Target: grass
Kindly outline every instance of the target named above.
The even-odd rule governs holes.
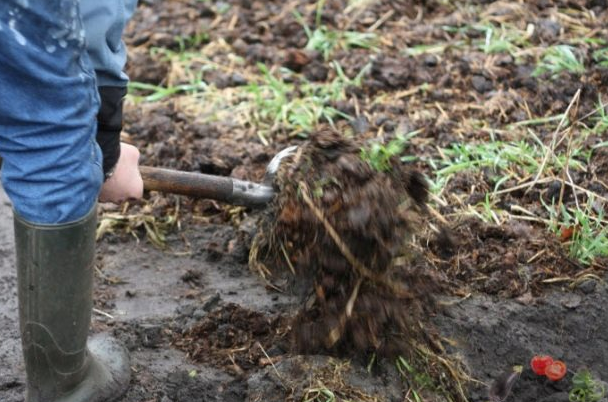
[[[178,44],[179,48],[178,52],[182,53],[186,51],[191,48],[197,49],[210,41],[210,35],[206,32],[202,32],[191,36],[177,36],[175,39]]]
[[[503,24],[499,27],[491,23],[486,23],[484,24],[474,25],[473,29],[480,31],[484,33],[484,37],[483,41],[478,42],[477,46],[486,54],[504,53],[508,53],[513,55],[522,48],[529,45],[524,33],[514,28],[514,27]]]
[[[608,67],[608,47],[604,47],[593,52],[592,57],[593,59],[599,66],[604,67]]]
[[[322,14],[325,3],[324,0],[317,1],[315,20],[315,28],[313,29],[309,26],[302,15],[298,12],[294,10],[294,17],[302,26],[306,34],[308,41],[305,47],[308,50],[312,50],[320,52],[326,61],[330,59],[333,53],[337,49],[348,50],[354,48],[375,49],[378,42],[377,34],[370,32],[360,32],[347,30],[331,29],[322,23]]]
[[[560,73],[564,71],[579,75],[584,73],[586,71],[583,63],[577,59],[573,46],[568,45],[558,45],[547,48],[532,75],[536,77],[546,74],[549,74],[551,78],[557,77]]]
[[[472,174],[488,185],[483,200],[470,206],[464,202],[460,208],[463,213],[475,216],[482,221],[499,225],[515,217],[513,211],[500,208],[502,198],[519,184],[526,183],[534,186],[535,178],[545,183],[560,182],[576,194],[573,201],[562,200],[562,192],[552,205],[547,204],[541,195],[539,202],[546,208],[544,213],[526,211],[528,218],[545,224],[550,231],[563,241],[573,259],[590,266],[599,258],[608,256],[608,227],[601,207],[596,208],[597,195],[570,182],[570,172],[586,172],[593,150],[608,146],[607,140],[591,146],[585,142],[590,136],[601,137],[608,129],[608,115],[600,99],[594,112],[586,120],[571,127],[571,142],[567,144],[565,138],[567,131],[562,137],[561,146],[547,146],[530,127],[547,130],[559,120],[553,117],[527,121],[517,126],[511,125],[509,130],[519,132],[520,141],[499,141],[491,134],[487,142],[475,143],[456,143],[447,148],[439,149],[440,158],[428,160],[435,176],[429,179],[431,191],[440,198],[451,181],[461,174]],[[562,114],[558,126],[569,127],[569,123]],[[562,235],[566,229],[572,233],[566,238]]]
[[[476,381],[468,375],[459,358],[453,356],[448,359],[436,354],[427,348],[420,345],[414,345],[416,353],[412,358],[417,361],[409,361],[402,356],[397,357],[395,362],[397,370],[407,385],[408,389],[403,400],[407,402],[420,402],[441,400],[448,402],[464,402],[468,401],[464,391],[464,385]]]
[[[408,382],[409,386],[408,394],[412,396],[407,399],[417,402],[422,402],[424,397],[420,394],[425,390],[435,390],[436,386],[429,374],[420,372],[408,363],[406,359],[402,357],[397,357],[396,366],[398,371],[404,379]]]
[[[291,128],[300,132],[309,132],[322,121],[326,121],[333,125],[334,118],[340,114],[338,110],[331,106],[330,103],[342,99],[341,92],[332,90],[327,86],[321,86],[306,82],[299,85],[285,81],[283,77],[274,75],[265,65],[259,64],[259,68],[263,75],[263,82],[250,84],[247,89],[249,93],[253,95],[254,103],[252,121],[264,124],[271,123],[270,131],[274,131],[279,127]],[[335,82],[333,88],[338,90],[341,83]]]
[[[182,73],[180,80],[187,82],[176,85],[155,85],[133,81],[129,85],[129,96],[134,103],[145,102],[157,102],[181,96],[190,111],[208,121],[240,121],[244,125],[254,126],[259,137],[264,144],[268,144],[273,134],[278,131],[288,132],[292,136],[305,136],[322,123],[333,125],[336,119],[349,119],[353,117],[340,111],[332,105],[346,99],[347,88],[361,87],[363,76],[370,70],[371,64],[366,66],[353,78],[348,77],[337,62],[330,62],[333,73],[333,79],[323,83],[310,82],[302,76],[284,68],[271,70],[264,64],[258,63],[256,72],[249,74],[251,83],[245,86],[219,89],[204,80],[204,74],[211,69],[222,69],[222,66],[207,61],[203,55],[191,51],[185,52],[164,51],[164,56],[177,66]],[[189,66],[200,63],[206,64],[193,71]]]
[[[357,76],[351,79],[345,75],[340,65],[334,62],[332,66],[336,74],[335,78],[330,82],[321,84],[310,82],[304,79],[298,82],[287,82],[282,76],[273,74],[265,65],[260,64],[259,68],[263,75],[261,82],[249,85],[246,89],[253,97],[252,117],[251,122],[261,128],[258,132],[262,135],[276,131],[280,128],[288,131],[295,135],[305,135],[313,130],[321,121],[333,125],[336,118],[350,119],[350,116],[336,109],[331,105],[346,98],[346,89],[351,86],[356,87],[361,85],[362,78],[369,66],[364,68]],[[282,71],[289,77],[292,74],[288,71]]]
[[[208,86],[204,81],[200,80],[198,83],[177,85],[173,86],[164,86],[138,82],[130,82],[128,85],[129,93],[133,101],[137,103],[142,102],[157,102],[174,95],[183,94],[195,94],[195,93],[207,90]]]
[[[425,53],[442,53],[451,48],[464,48],[477,49],[482,51],[487,54],[508,53],[515,56],[517,52],[530,45],[526,33],[509,24],[503,24],[497,25],[488,21],[480,21],[479,23],[456,26],[445,25],[441,29],[447,33],[465,39],[455,39],[451,41],[432,44],[417,45],[407,49],[405,54],[416,56]],[[483,39],[470,40],[470,36],[479,32],[483,32]]]
[[[303,402],[336,402],[336,395],[332,391],[327,388],[323,387],[313,388],[309,389],[304,397]]]
[[[481,143],[457,143],[448,148],[439,150],[442,158],[431,162],[433,166],[435,177],[432,181],[431,191],[438,193],[454,175],[463,172],[481,172],[486,168],[491,175],[491,182],[494,191],[498,191],[503,183],[511,179],[519,180],[530,176],[541,168],[543,157],[547,151],[546,147],[537,137],[533,136],[534,141],[524,140],[506,142],[497,140],[491,136],[489,141]],[[549,172],[557,173],[568,164],[569,168],[580,170],[584,167],[582,162],[575,157],[570,159],[565,153],[557,153],[544,168]],[[581,156],[582,151],[577,152],[575,156]]]
[[[453,382],[458,382],[459,391],[462,391],[461,384],[472,379],[460,372],[461,368],[423,348],[418,348],[418,355],[421,360],[420,364],[414,364],[401,356],[395,360],[395,366],[403,381],[407,384],[408,390],[403,400],[407,402],[421,402],[439,400],[443,400],[447,402],[466,401],[464,395],[458,391],[453,397],[447,389],[454,386]],[[303,391],[302,402],[378,402],[386,400],[379,396],[371,395],[348,380],[351,367],[349,361],[330,360],[329,364],[311,369],[309,382]],[[373,357],[367,368],[368,374],[374,364],[382,364]],[[439,370],[441,374],[432,372]],[[453,379],[455,375],[460,377]]]
[[[362,148],[359,156],[378,172],[386,172],[392,170],[392,161],[394,157],[402,155],[409,140],[420,132],[419,130],[404,134],[400,134],[395,138],[386,144],[380,141],[374,141],[367,147]]]
[[[407,47],[404,51],[405,54],[413,57],[422,55],[423,54],[441,54],[445,52],[448,48],[457,48],[462,46],[466,43],[463,41],[456,41],[454,42],[443,42],[432,44],[423,44]]]
[[[606,392],[605,385],[595,380],[587,368],[579,371],[573,376],[572,383],[572,387],[569,393],[569,402],[598,402],[605,396]]]
[[[582,208],[568,208],[563,204],[559,207],[555,205],[544,205],[549,214],[550,229],[559,237],[564,241],[569,251],[570,257],[584,264],[589,265],[598,257],[608,257],[608,224],[603,213],[597,213],[593,210],[594,200],[592,196]]]
[[[594,134],[598,136],[604,136],[608,131],[608,113],[603,105],[602,107],[599,108],[599,116],[594,119],[594,124],[590,131]]]

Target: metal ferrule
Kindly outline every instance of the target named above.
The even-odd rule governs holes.
[[[232,194],[228,202],[238,205],[242,205],[252,207],[262,207],[268,204],[274,197],[275,193],[272,187],[255,183],[240,180],[232,178],[233,188]]]

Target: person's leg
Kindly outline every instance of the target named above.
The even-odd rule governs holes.
[[[2,182],[18,214],[28,221],[43,224],[65,223],[83,218],[94,205],[102,182],[101,153],[95,142],[95,119],[99,106],[94,72],[85,49],[84,31],[78,17],[78,2],[74,0],[3,0],[0,4],[0,42],[2,46],[0,53],[0,152],[3,158]]]
[[[127,58],[127,52],[122,37],[125,26],[133,14],[137,5],[137,0],[108,0],[104,1],[92,0],[81,0],[80,5],[87,44],[87,50],[100,87],[126,87],[129,79],[124,70]]]
[[[100,337],[86,345],[91,316],[96,217],[96,199],[103,179],[100,150],[95,141],[96,116],[99,105],[94,72],[85,49],[85,39],[77,0],[3,0],[0,4],[0,89],[0,153],[3,158],[2,183],[14,206],[20,323],[27,380],[27,402],[103,402],[113,400],[123,393],[129,381],[129,366],[124,350],[108,338]]]
[[[122,101],[127,92],[128,77],[124,71],[127,58],[127,52],[122,37],[125,26],[133,14],[137,4],[137,0],[81,0],[81,9],[87,44],[87,50],[97,77],[101,106],[98,116],[98,125],[97,140],[103,152],[103,166],[106,176],[110,175],[120,155],[120,134],[122,127]]]
[[[96,212],[95,207],[85,217],[71,223],[48,225],[39,225],[28,222],[15,215],[15,240],[17,256],[19,311],[24,360],[26,371],[26,402],[109,402],[119,398],[126,391],[130,378],[129,360],[125,349],[113,339],[105,335],[97,335],[87,342],[92,308],[93,268],[95,248]]]

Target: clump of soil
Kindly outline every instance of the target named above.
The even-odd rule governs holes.
[[[173,344],[178,348],[187,352],[191,360],[203,362],[219,367],[229,367],[237,374],[241,374],[246,370],[256,367],[271,364],[270,356],[285,353],[280,347],[286,331],[285,319],[279,316],[267,316],[262,313],[250,310],[233,303],[229,303],[214,310],[182,333],[175,333]]]
[[[366,352],[388,357],[405,356],[413,362],[422,352],[428,354],[443,353],[426,319],[436,310],[432,294],[438,290],[438,280],[429,272],[412,264],[414,254],[410,242],[411,236],[425,225],[424,209],[427,196],[426,184],[419,173],[400,163],[396,157],[391,162],[392,169],[379,172],[361,157],[361,147],[366,145],[332,130],[315,133],[289,161],[284,161],[276,178],[277,198],[252,247],[251,266],[266,273],[292,270],[304,304],[292,322],[292,337],[296,350],[307,354],[322,353],[345,356]]]

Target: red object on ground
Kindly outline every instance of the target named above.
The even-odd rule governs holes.
[[[545,375],[546,368],[553,363],[552,357],[547,355],[543,355],[539,356],[537,355],[532,358],[530,364],[532,369],[535,374],[540,375]]]
[[[576,227],[574,226],[570,226],[566,227],[561,228],[560,239],[563,242],[570,240],[576,232]]]
[[[565,375],[567,370],[566,365],[563,361],[556,360],[546,367],[545,374],[548,379],[552,381],[558,381],[562,379]]]

